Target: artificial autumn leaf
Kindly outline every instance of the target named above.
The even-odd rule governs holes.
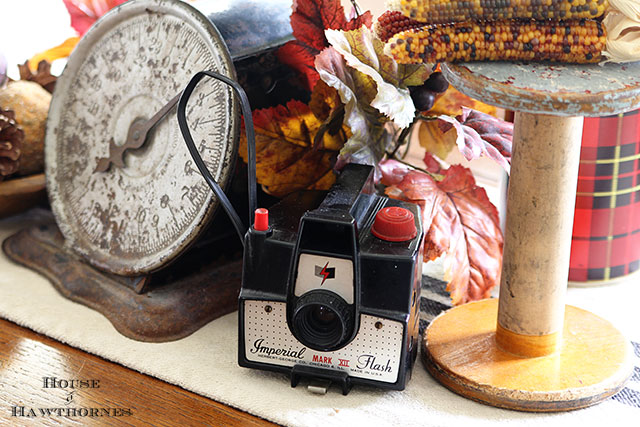
[[[456,145],[457,134],[455,129],[452,128],[445,132],[440,126],[439,120],[434,119],[432,120],[423,120],[419,125],[418,135],[420,145],[430,153],[442,159],[446,159],[450,152]]]
[[[372,28],[373,17],[370,11],[366,11],[360,15],[354,16],[345,23],[340,29],[347,31],[350,31],[364,26],[368,28]],[[338,28],[326,27],[324,29],[336,29]]]
[[[336,176],[332,168],[322,177],[307,188],[309,190],[326,190],[330,189],[333,184],[334,184],[336,180]]]
[[[407,126],[412,122],[415,115],[415,109],[406,85],[421,85],[428,77],[431,71],[425,66],[406,66],[397,64],[392,58],[384,54],[382,44],[368,28],[364,27],[351,31],[326,31],[327,38],[333,46],[321,52],[316,58],[315,65],[322,80],[329,86],[338,91],[345,110],[344,121],[351,131],[352,135],[341,151],[337,167],[349,162],[363,163],[376,165],[381,161],[387,150],[393,147],[394,126]]]
[[[401,183],[407,174],[415,168],[413,168],[407,164],[402,163],[394,159],[386,159],[378,163],[381,171],[381,178],[380,182],[384,185],[388,187],[395,186]]]
[[[331,135],[335,135],[339,132],[343,132],[348,137],[352,136],[350,130],[343,125],[345,110],[338,93],[335,89],[330,87],[320,80],[315,86],[311,96],[309,107],[314,115],[323,123],[314,136],[313,145],[314,148],[322,147],[324,135],[327,131]]]
[[[324,121],[330,117],[331,113],[341,106],[341,101],[337,90],[329,86],[321,80],[314,86],[313,92],[312,90],[309,106],[314,115],[319,119]]]
[[[440,141],[442,145],[451,143],[451,134],[460,151],[467,160],[472,160],[484,156],[491,158],[503,167],[506,171],[510,173],[511,146],[513,135],[513,124],[489,115],[463,107],[463,113],[455,118],[443,115],[438,118],[438,127],[433,131],[437,135],[438,130],[442,133],[439,141],[437,137],[431,144],[436,146]],[[421,141],[421,145],[425,145],[427,141]]]
[[[425,170],[435,175],[443,175],[444,171],[442,163],[432,154],[428,151],[426,151],[424,156],[423,161],[425,165]]]
[[[32,73],[29,66],[29,61],[27,61],[22,65],[18,65],[20,77],[21,80],[33,81],[37,83],[50,93],[53,93],[57,79],[57,77],[51,74],[51,65],[47,60],[43,60],[38,63],[36,74]]]
[[[344,27],[346,23],[346,18],[344,10],[339,0],[298,0],[294,1],[293,10],[291,17],[291,25],[294,37],[300,42],[319,52],[328,46],[324,35],[324,29],[340,29]]]
[[[348,130],[342,129],[335,134],[325,131],[322,136],[320,147],[314,148],[313,142],[315,136],[323,126],[323,122],[318,119],[307,105],[298,101],[289,101],[286,106],[279,106],[252,112],[256,134],[256,151],[257,179],[267,193],[281,197],[298,190],[307,189],[327,189],[336,181],[332,171],[334,161],[348,136]],[[247,162],[247,139],[243,131],[240,143],[240,156]]]
[[[343,57],[332,47],[324,50],[316,58],[316,68],[325,83],[338,91],[345,110],[344,123],[350,130],[352,134],[342,149],[336,167],[339,168],[347,163],[352,162],[375,165],[381,160],[387,149],[392,143],[392,134],[386,130],[385,126],[388,120],[385,116],[370,105],[376,94],[375,81],[370,77],[347,66]]]
[[[61,44],[52,48],[46,50],[35,55],[27,61],[30,71],[37,71],[37,68],[42,61],[46,61],[52,64],[55,60],[68,57],[76,46],[80,39],[79,37],[70,37]]]
[[[304,77],[307,88],[312,91],[319,77],[314,65],[315,57],[325,48],[329,45],[324,33],[324,29],[339,29],[350,30],[364,26],[370,27],[372,23],[372,17],[369,11],[357,17],[347,21],[344,10],[339,0],[296,0],[293,5],[293,12],[291,16],[291,26],[296,40],[288,42],[275,53],[280,61],[301,73]]]
[[[386,192],[388,196],[421,204],[423,211],[423,222],[425,229],[424,256],[425,260],[433,260],[444,255],[445,278],[454,306],[488,297],[491,291],[499,282],[501,270],[503,240],[496,208],[491,204],[484,189],[477,187],[470,170],[456,164],[446,170],[442,181],[438,182],[425,173],[417,171],[409,171],[400,182],[387,188]]]
[[[463,114],[457,119],[465,126],[474,129],[483,140],[498,151],[501,157],[504,157],[510,163],[512,148],[513,135],[514,127],[512,123],[481,112],[467,108],[463,108]]]
[[[306,48],[303,44],[296,41],[291,41],[280,47],[276,52],[276,56],[280,62],[296,70],[302,75],[306,88],[309,89],[313,88],[319,79],[318,73],[313,65],[316,55],[312,50]]]
[[[375,32],[365,27],[350,31],[327,30],[325,33],[328,41],[344,58],[347,65],[357,71],[369,77],[375,82],[376,88],[375,96],[369,104],[392,120],[401,128],[405,128],[411,125],[415,116],[415,108],[407,86],[420,86],[430,76],[431,70],[426,65],[407,65],[399,64],[391,57],[384,53],[384,43],[376,37]]]
[[[93,24],[95,22],[103,15],[111,9],[123,3],[128,0],[63,0],[63,2],[67,8],[71,19],[71,26],[75,29],[79,36],[83,36]]]
[[[463,106],[495,116],[498,113],[496,107],[491,106],[469,97],[460,92],[451,85],[443,95],[437,98],[433,106],[429,111],[429,115],[434,116],[444,115],[453,116],[461,115]]]

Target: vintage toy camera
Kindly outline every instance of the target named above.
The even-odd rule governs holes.
[[[308,191],[289,196],[270,209],[268,222],[264,220],[265,211],[258,213],[255,224],[246,234],[242,288],[239,300],[239,362],[241,366],[289,373],[294,388],[301,377],[333,381],[341,385],[343,393],[347,394],[353,384],[359,383],[400,390],[404,388],[417,354],[423,232],[419,206],[377,195],[372,180],[372,167],[360,165],[347,165],[329,193]]]

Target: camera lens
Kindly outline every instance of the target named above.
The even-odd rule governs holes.
[[[311,318],[312,322],[321,327],[324,326],[331,327],[332,323],[335,324],[338,320],[335,313],[329,308],[325,306],[321,305],[314,305],[311,310]]]
[[[299,298],[295,306],[291,320],[291,329],[298,340],[306,346],[316,350],[325,351],[334,350],[345,345],[353,329],[353,309],[339,296],[329,291],[311,291]]]
[[[342,336],[342,325],[338,316],[331,308],[320,304],[316,304],[305,307],[300,313],[299,317],[301,325],[301,331],[318,345],[327,344],[329,345]]]

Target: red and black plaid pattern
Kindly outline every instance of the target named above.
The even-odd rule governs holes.
[[[583,133],[570,264],[569,281],[587,281],[608,280],[631,273],[640,268],[640,109],[626,114],[596,118],[585,118]]]

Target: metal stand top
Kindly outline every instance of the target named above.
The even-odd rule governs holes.
[[[515,111],[539,114],[548,114],[562,116],[586,116],[591,117],[617,114],[640,108],[640,62],[626,64],[578,65],[542,63],[479,62],[462,64],[444,64],[442,68],[444,75],[451,84],[465,94],[489,104]]]

